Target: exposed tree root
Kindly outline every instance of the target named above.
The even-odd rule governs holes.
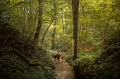
[[[32,67],[36,66],[40,66],[46,71],[47,71],[43,66],[41,62],[33,61],[31,63],[31,60],[30,62],[28,58],[16,49],[11,47],[7,47],[1,50],[2,52],[13,53],[19,57],[26,63],[30,66]]]

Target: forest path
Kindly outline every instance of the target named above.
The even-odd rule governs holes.
[[[74,77],[72,69],[66,61],[64,59],[63,63],[61,60],[59,63],[55,63],[55,69],[56,79],[75,79],[72,77]]]

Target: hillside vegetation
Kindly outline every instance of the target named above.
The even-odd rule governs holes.
[[[104,41],[97,47],[89,51],[84,51],[80,50],[82,51],[78,54],[78,58],[74,61],[70,63],[74,66],[75,66],[75,73],[77,78],[80,79],[80,78],[85,79],[99,79],[97,78],[102,79],[119,79],[120,77],[120,61],[119,63],[120,59],[120,31],[118,31],[114,33],[106,39],[104,39]]]
[[[54,66],[51,58],[47,55],[48,51],[40,47],[35,46],[34,41],[32,40],[27,39],[27,38],[22,36],[17,30],[12,28],[7,25],[9,24],[5,24],[0,26],[0,78],[3,79],[55,79],[54,74]]]

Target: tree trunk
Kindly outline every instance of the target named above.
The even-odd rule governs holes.
[[[41,43],[41,46],[43,44],[45,36],[47,32],[52,24],[54,20],[54,15],[53,18],[52,18],[50,23],[48,27],[43,35]]]
[[[56,49],[55,48],[55,43],[54,45],[55,37],[56,28],[54,28],[54,31],[52,35],[52,50]]]
[[[46,34],[52,24],[53,23],[57,13],[57,5],[55,1],[54,5],[54,9],[53,12],[54,10],[53,17],[52,16],[51,21],[48,27],[43,35],[42,39],[41,44],[42,45]],[[56,25],[55,23],[54,25]]]
[[[42,25],[42,0],[39,0],[39,9],[38,13],[39,11],[38,24],[37,29],[34,36],[34,40],[36,41],[36,44],[38,44],[39,36],[41,31]]]
[[[79,0],[72,0],[72,5],[73,19],[73,38],[72,42],[73,48],[72,46],[73,50],[73,59],[74,61],[77,57],[77,40],[78,26],[78,12]]]
[[[64,28],[65,30],[63,20],[64,19],[64,15],[63,6],[62,7],[62,20],[63,32],[63,47],[64,49],[63,50],[65,51],[65,44],[64,33]]]
[[[52,36],[52,50],[56,49],[55,48],[55,42],[54,44],[55,39],[56,27],[55,27],[54,28]],[[54,26],[55,26],[56,26],[57,17],[55,17]]]

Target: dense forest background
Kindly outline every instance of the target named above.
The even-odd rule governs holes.
[[[54,79],[54,66],[52,60],[51,54],[53,54],[48,50],[55,50],[65,52],[67,52],[66,59],[74,68],[76,76],[81,79],[83,78],[88,79],[92,77],[93,78],[108,79],[112,78],[113,79],[119,79],[120,77],[120,67],[119,69],[120,64],[118,60],[119,60],[120,53],[119,55],[120,47],[119,48],[120,43],[120,0],[74,0],[79,1],[78,10],[78,20],[77,25],[78,23],[77,31],[77,53],[74,53],[72,49],[75,47],[73,46],[72,46],[74,42],[74,29],[75,27],[73,19],[74,15],[73,3],[74,1],[70,0],[0,0],[0,40],[1,38],[0,45],[0,50],[1,54],[0,57],[0,61],[2,64],[0,66],[0,73],[1,77],[9,74],[9,72],[13,72],[15,70],[10,70],[10,69],[14,69],[19,73],[23,74],[23,79],[39,79],[38,77],[39,74],[43,75],[40,79],[49,79],[51,75],[52,75],[51,79]],[[26,63],[20,62],[22,63],[17,63],[21,61],[16,57],[16,55],[23,59],[27,64],[21,68],[20,67],[24,64]],[[26,66],[29,66],[27,65],[33,66],[40,65],[40,67],[31,68],[35,71],[31,73],[28,71],[32,69]],[[10,51],[15,52],[19,50],[19,53],[10,54],[6,54],[6,52],[12,52]],[[47,69],[51,72],[46,74],[46,72],[43,66],[48,66],[47,67]],[[32,78],[29,74],[33,75],[34,73],[38,71],[38,68],[40,71]],[[73,53],[77,55],[74,61],[73,60]],[[33,61],[32,63],[27,59],[26,58],[26,57]],[[40,62],[44,63],[42,67],[40,63],[39,62]],[[37,61],[35,60],[40,61],[36,63],[33,63]],[[27,74],[24,76],[23,72]],[[50,63],[47,63],[49,60],[50,59]],[[8,69],[4,69],[4,67],[8,68]],[[8,47],[12,47],[13,48],[8,48]],[[22,52],[23,56],[20,52]],[[78,75],[81,74],[81,76]],[[13,79],[12,76],[11,79]],[[17,79],[17,77],[14,78]],[[41,58],[40,60],[38,59]],[[103,72],[105,73],[100,73]],[[4,78],[7,79],[9,78]]]
[[[1,3],[1,23],[6,22],[12,25],[12,27],[18,30],[22,33],[22,35],[30,39],[33,39],[37,28],[38,22],[40,17],[42,17],[42,26],[40,34],[39,44],[50,49],[51,49],[52,45],[51,41],[53,36],[52,35],[54,32],[55,31],[54,43],[55,43],[54,49],[58,49],[60,50],[67,51],[71,49],[72,44],[71,42],[73,34],[72,33],[72,1],[64,0],[59,1],[53,0],[43,0],[40,6],[42,5],[42,16],[39,16],[39,1],[37,0],[2,0]],[[93,48],[97,45],[103,40],[112,34],[116,31],[119,30],[119,0],[114,0],[116,1],[110,0],[92,0],[84,1],[86,0],[83,0],[79,1],[79,18],[78,37],[78,49],[83,50],[89,50]],[[46,31],[46,35],[45,33]]]

